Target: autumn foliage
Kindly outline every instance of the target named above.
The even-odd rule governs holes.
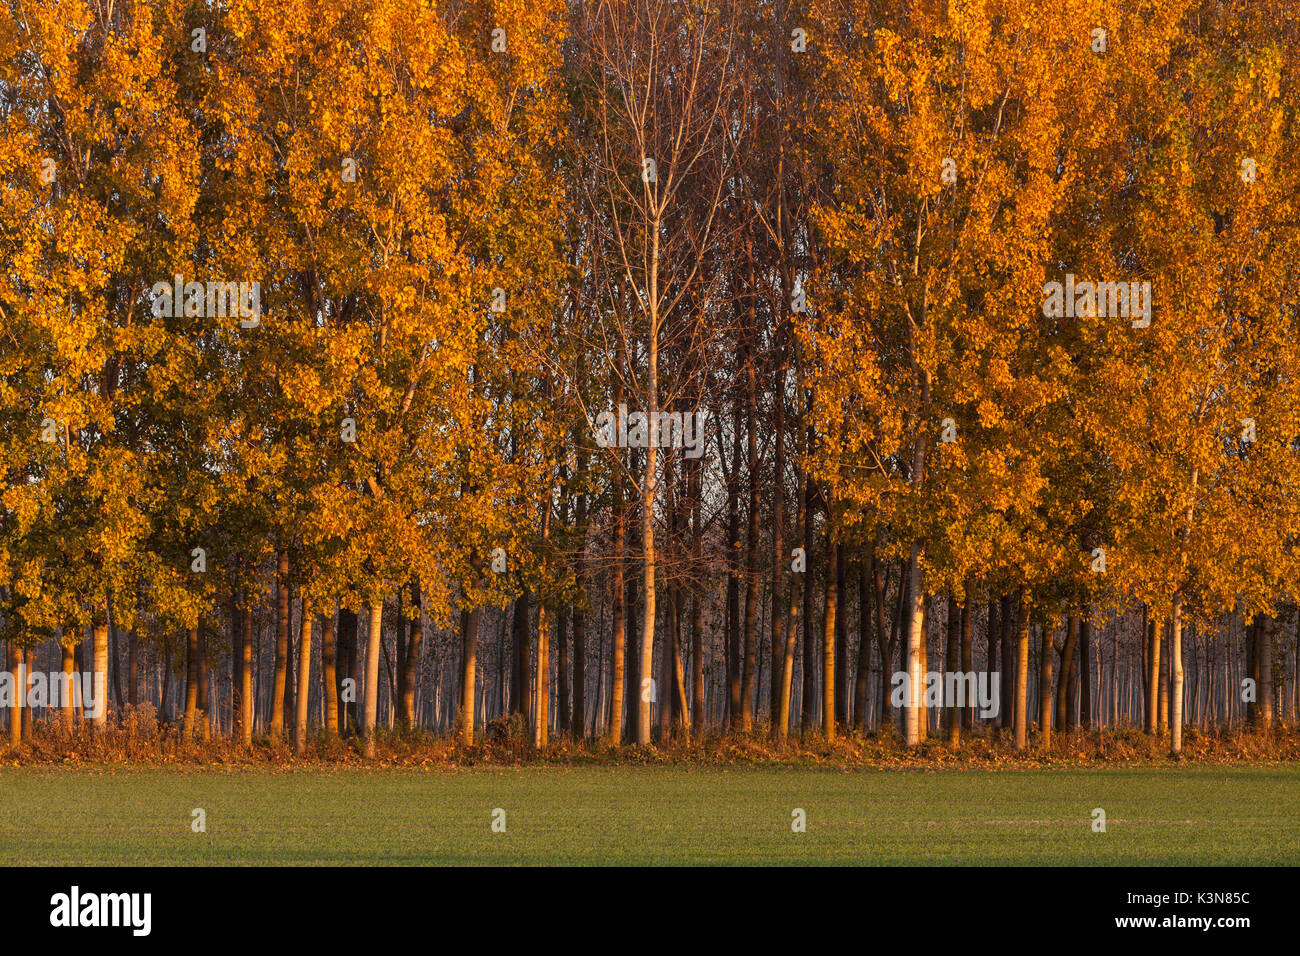
[[[36,723],[79,721],[119,734],[145,703],[180,723],[177,747],[207,736],[328,751],[355,735],[366,757],[423,728],[467,746],[700,743],[721,728],[783,740],[793,730],[849,762],[898,728],[911,748],[942,726],[949,745],[973,734],[988,754],[1052,745],[1052,733],[1137,724],[1177,754],[1248,722],[1261,730],[1300,713],[1300,319],[1295,262],[1300,258],[1300,19],[1281,2],[1030,0],[565,3],[560,0],[379,0],[319,6],[294,0],[39,0],[0,3],[0,615],[11,745],[29,737],[32,672],[90,672],[107,707],[37,699]],[[926,673],[998,675],[993,713],[927,695]]]

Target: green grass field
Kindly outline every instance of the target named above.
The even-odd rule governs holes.
[[[0,864],[116,865],[403,864],[1300,864],[1300,766],[1199,767],[1022,771],[856,771],[586,767],[484,768],[458,772],[379,770],[246,771],[109,769],[8,769],[0,771]],[[1091,811],[1100,806],[1107,814],[1107,832],[1093,833]],[[506,810],[506,833],[493,833],[490,826],[494,807]],[[791,832],[791,811],[806,810],[807,832]],[[192,809],[205,809],[207,832],[191,832]]]

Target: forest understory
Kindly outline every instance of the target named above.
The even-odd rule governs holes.
[[[1280,723],[1268,729],[1185,728],[1182,754],[1176,758],[1169,753],[1167,735],[1150,736],[1137,727],[1055,733],[1050,744],[1017,751],[1011,734],[989,727],[977,728],[954,747],[937,732],[917,747],[907,747],[900,732],[892,726],[879,732],[848,731],[829,741],[819,732],[775,742],[764,725],[751,732],[718,731],[697,738],[680,736],[648,746],[612,746],[602,738],[582,741],[562,736],[539,749],[522,721],[495,720],[482,740],[471,747],[459,739],[420,731],[378,730],[373,759],[364,757],[360,736],[312,733],[301,755],[291,743],[274,744],[268,734],[254,734],[250,748],[222,736],[185,742],[176,723],[158,721],[150,704],[101,730],[57,720],[37,725],[23,744],[0,753],[0,766],[62,765],[227,766],[271,771],[326,766],[418,767],[433,770],[459,770],[480,766],[574,765],[645,766],[780,766],[835,769],[1023,769],[1053,767],[1255,763],[1266,764],[1300,760],[1300,725]]]

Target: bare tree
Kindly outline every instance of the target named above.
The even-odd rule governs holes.
[[[580,16],[576,28],[579,54],[597,82],[590,113],[596,148],[588,160],[596,167],[590,199],[602,206],[600,245],[612,262],[604,302],[631,302],[631,307],[618,312],[620,347],[630,361],[613,367],[627,377],[627,391],[638,398],[646,440],[638,481],[643,571],[642,610],[638,673],[642,681],[637,703],[636,743],[651,743],[653,648],[655,627],[657,566],[655,532],[662,434],[658,426],[663,400],[660,366],[661,334],[675,312],[695,300],[692,295],[705,272],[716,220],[723,198],[735,138],[727,123],[729,98],[734,95],[732,47],[734,4],[727,2],[709,10],[678,0],[628,4],[606,0]]]

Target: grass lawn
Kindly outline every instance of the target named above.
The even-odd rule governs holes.
[[[1000,771],[839,771],[759,768],[580,767],[480,768],[458,772],[359,770],[251,771],[32,768],[0,770],[0,864],[134,865],[383,864],[1299,864],[1300,860],[1300,766],[1237,766],[1086,770]],[[191,832],[191,810],[205,809],[207,833]],[[506,833],[493,833],[490,826],[494,807],[506,811]],[[807,832],[791,832],[792,809],[806,810]],[[1107,832],[1092,832],[1092,809],[1106,810]]]

